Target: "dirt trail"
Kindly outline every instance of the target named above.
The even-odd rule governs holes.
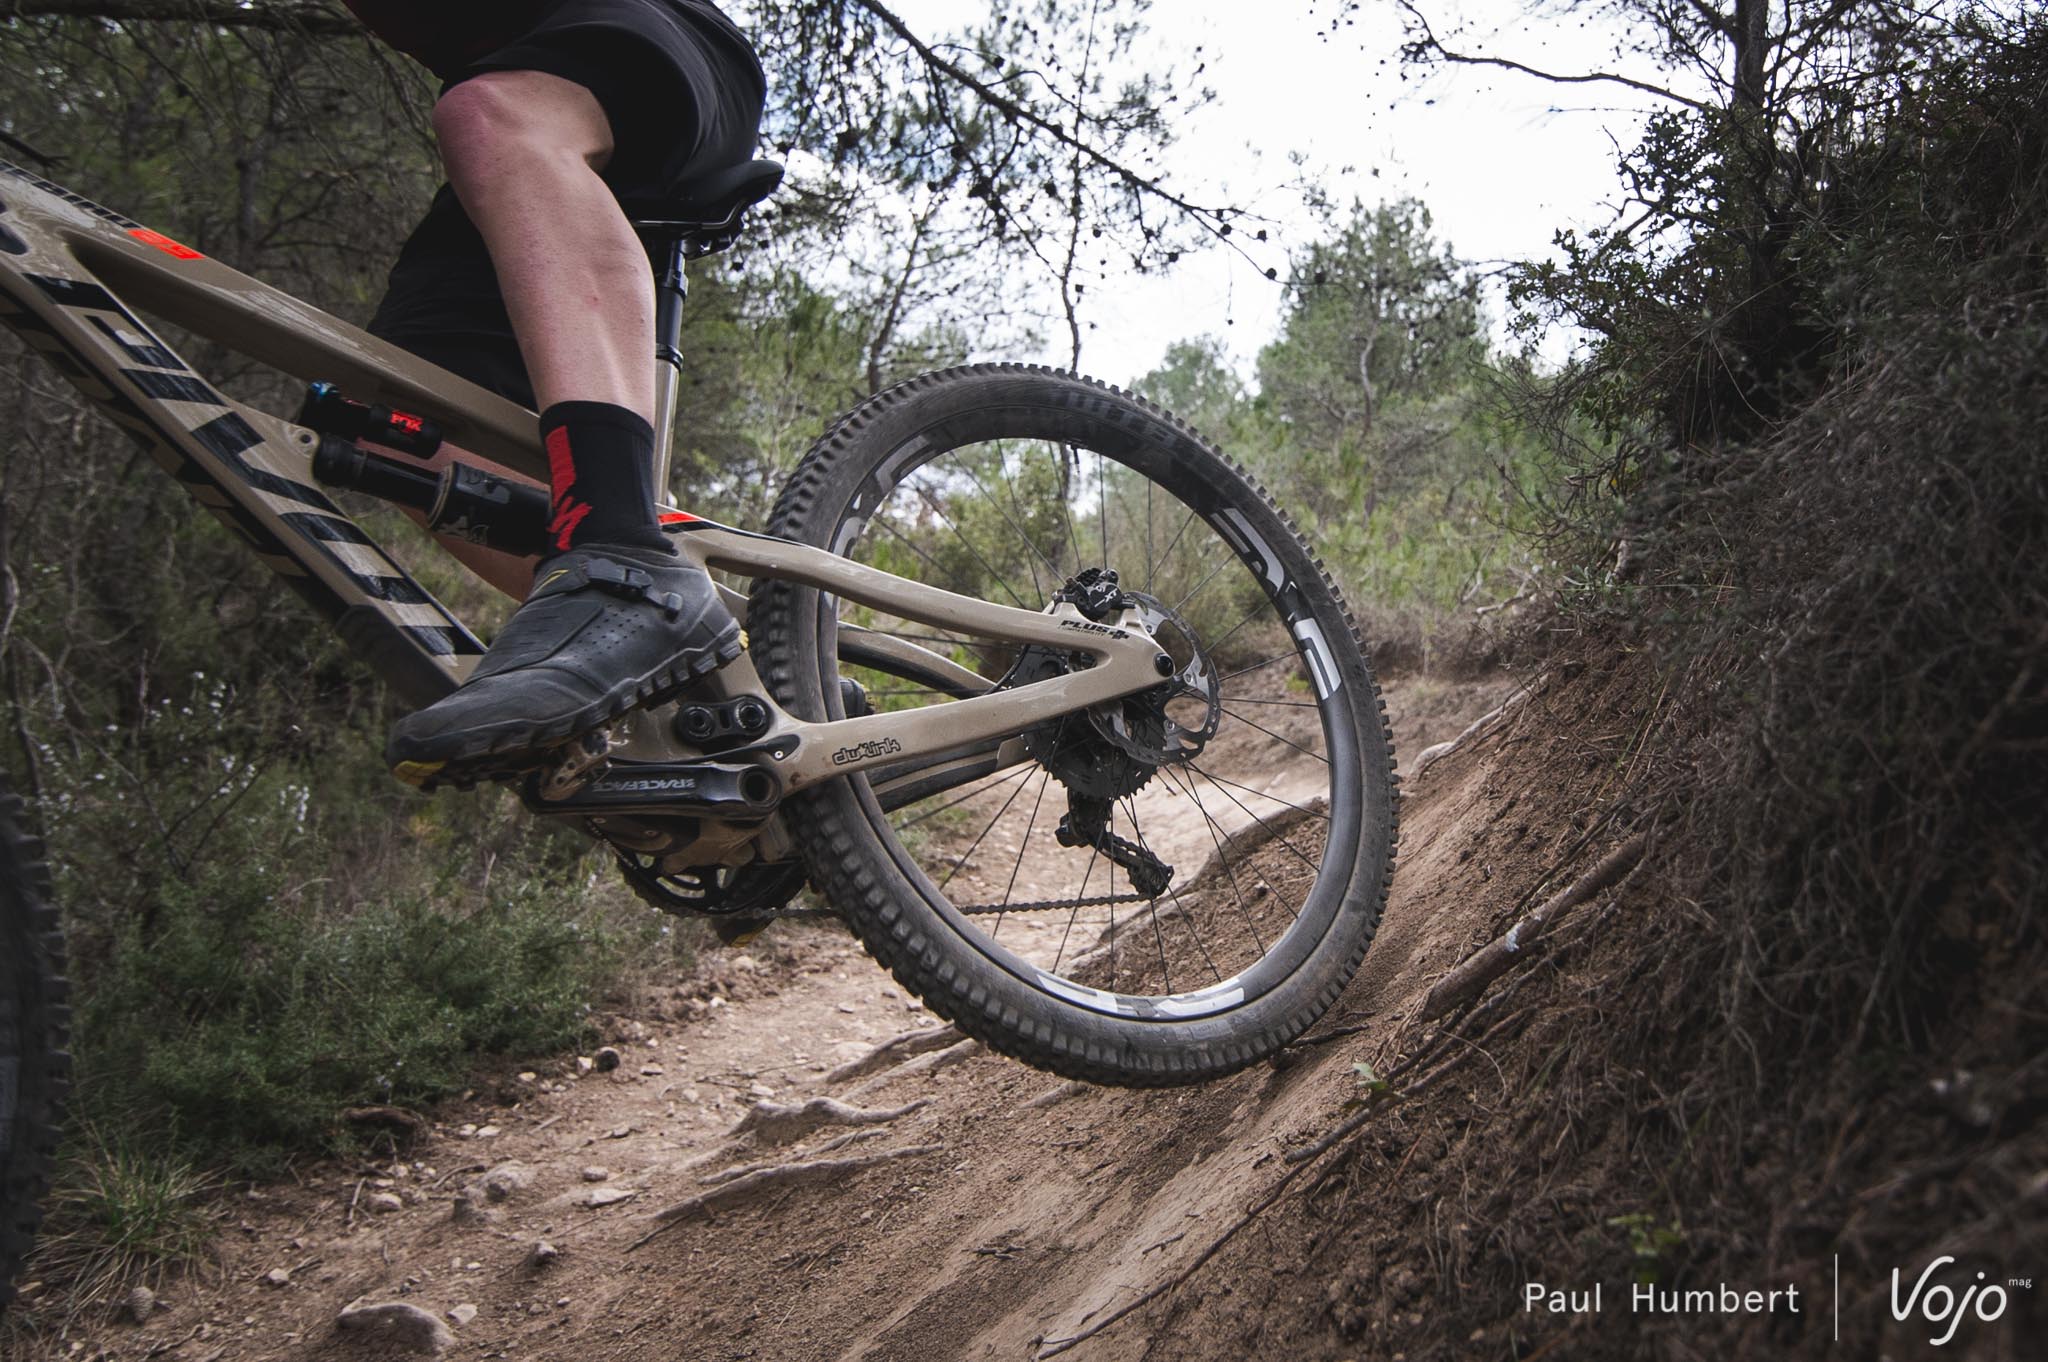
[[[846,1078],[832,1073],[893,1036],[940,1026],[837,929],[783,926],[607,1024],[621,1061],[612,1072],[583,1071],[573,1055],[506,1075],[440,1112],[432,1133],[403,1162],[309,1168],[300,1181],[248,1189],[232,1202],[219,1280],[173,1282],[148,1324],[92,1324],[57,1345],[56,1356],[213,1362],[400,1356],[395,1348],[336,1328],[336,1316],[354,1300],[406,1302],[453,1323],[451,1357],[596,1359],[1030,1358],[1043,1340],[1066,1337],[1188,1262],[1277,1167],[1277,1154],[1325,1130],[1353,1084],[1345,1045],[1323,1046],[1312,1063],[1255,1069],[1201,1089],[1145,1093],[1084,1089],[960,1043]],[[1484,767],[1454,760],[1434,769],[1405,811],[1403,869],[1378,942],[1329,1024],[1381,1023],[1401,1012],[1477,938],[1479,926],[1456,900],[1464,828],[1489,814]],[[1506,681],[1389,687],[1403,755],[1453,734],[1499,699]],[[778,1183],[663,1227],[658,1211],[717,1190],[706,1176],[757,1165],[783,1166],[847,1160],[813,1185]],[[757,1103],[790,1108],[820,1097],[863,1111],[910,1109],[871,1125],[830,1124],[790,1138],[734,1130]],[[1208,834],[1159,804],[1163,851],[1198,862]],[[1083,1359],[1140,1356],[1142,1334],[1118,1330],[1070,1353]]]

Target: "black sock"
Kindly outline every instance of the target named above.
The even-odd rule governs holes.
[[[598,542],[667,549],[671,548],[659,527],[652,486],[653,432],[648,422],[626,408],[602,402],[570,401],[555,403],[540,414],[540,430],[550,465],[551,497],[549,539],[552,552]]]

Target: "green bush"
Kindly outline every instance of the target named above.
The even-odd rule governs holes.
[[[215,863],[190,884],[165,884],[151,932],[132,926],[83,1004],[80,1027],[82,1092],[92,1109],[165,1116],[176,1143],[246,1167],[271,1163],[290,1151],[331,1148],[344,1138],[336,1117],[346,1106],[375,1102],[421,1104],[460,1087],[479,1053],[541,1053],[570,1044],[582,1031],[590,998],[617,962],[617,935],[561,902],[571,896],[528,881],[464,914],[416,896],[332,913],[310,901],[289,899],[282,865]]]

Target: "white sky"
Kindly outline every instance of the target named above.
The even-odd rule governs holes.
[[[1149,43],[1184,71],[1193,69],[1197,44],[1209,66],[1199,79],[1217,92],[1213,104],[1186,119],[1165,159],[1176,189],[1194,202],[1226,202],[1271,219],[1272,245],[1254,246],[1256,266],[1231,250],[1213,249],[1185,257],[1167,276],[1106,277],[1089,288],[1082,369],[1114,382],[1128,381],[1154,366],[1170,341],[1206,334],[1223,336],[1242,373],[1276,329],[1283,291],[1262,277],[1263,266],[1286,268],[1286,250],[1313,240],[1312,221],[1289,182],[1308,175],[1339,200],[1417,197],[1433,212],[1438,238],[1469,262],[1498,262],[1546,254],[1558,226],[1605,221],[1601,206],[1614,191],[1614,148],[1631,146],[1650,100],[1615,85],[1556,86],[1515,74],[1471,67],[1400,80],[1397,8],[1386,0],[1366,0],[1354,26],[1324,40],[1321,32],[1342,6],[1332,0],[1153,0]],[[1494,50],[1555,71],[1613,69],[1611,41],[1591,26],[1528,25],[1519,0],[1446,0],[1440,9],[1460,8],[1476,30],[1499,33]],[[982,8],[977,0],[901,0],[895,10],[921,33],[939,34]],[[1060,339],[1040,359],[1063,364],[1068,356]],[[1294,152],[1308,157],[1299,173],[1289,160]]]

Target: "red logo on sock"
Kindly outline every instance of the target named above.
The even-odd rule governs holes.
[[[548,533],[555,538],[555,547],[559,550],[569,550],[574,531],[591,512],[591,505],[568,496],[576,480],[576,472],[567,427],[559,427],[547,433],[544,443],[549,460],[554,516]]]

